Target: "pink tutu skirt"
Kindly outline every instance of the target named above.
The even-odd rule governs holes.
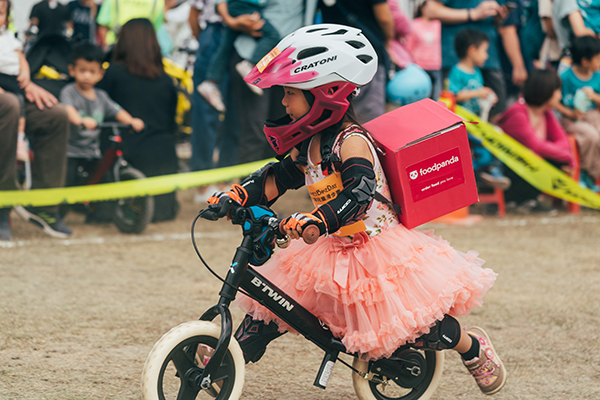
[[[412,342],[421,335],[429,332],[431,327],[446,314],[458,317],[467,315],[474,306],[481,306],[484,294],[492,287],[497,275],[490,269],[482,267],[484,261],[472,250],[466,254],[453,249],[446,240],[433,236],[433,231],[410,230],[399,224],[370,239],[365,233],[354,235],[352,242],[349,238],[321,237],[314,245],[307,245],[302,241],[295,241],[286,249],[277,252],[270,262],[258,269],[261,274],[311,312],[329,327],[335,337],[340,338],[349,352],[360,354],[362,359],[376,359],[389,356],[401,345]],[[259,320],[276,322],[282,332],[294,330],[265,308],[246,296],[240,296],[237,302],[241,309]]]

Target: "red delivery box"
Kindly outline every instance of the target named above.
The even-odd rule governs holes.
[[[380,156],[390,187],[393,202],[401,207],[400,221],[408,228],[412,228],[459,209],[477,202],[478,198],[466,129],[462,119],[442,105],[430,99],[426,99],[399,108],[369,122],[364,125],[373,137],[385,154]]]

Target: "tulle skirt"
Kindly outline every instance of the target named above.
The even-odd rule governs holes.
[[[370,238],[364,233],[358,234],[351,240],[347,238],[321,237],[314,245],[307,245],[301,240],[295,241],[286,249],[279,251],[259,272],[280,289],[288,294],[327,325],[335,337],[340,338],[349,352],[360,354],[362,359],[376,359],[390,356],[399,346],[413,341],[422,334],[428,333],[431,327],[446,314],[458,317],[467,315],[474,306],[480,306],[484,295],[493,285],[496,275],[491,269],[482,268],[484,261],[473,251],[462,253],[452,248],[447,241],[433,235],[432,231],[409,230],[401,224]],[[294,330],[254,300],[242,295],[237,302],[241,309],[259,320],[276,322],[282,332]]]

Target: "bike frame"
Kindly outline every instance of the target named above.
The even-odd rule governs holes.
[[[328,379],[339,352],[346,352],[345,346],[322,324],[320,320],[285,293],[275,286],[248,264],[248,259],[252,252],[253,240],[249,235],[245,235],[241,245],[237,249],[223,286],[219,294],[219,302],[204,313],[199,320],[212,321],[216,316],[221,315],[221,334],[215,351],[205,368],[201,378],[201,385],[205,390],[210,384],[210,377],[214,375],[223,358],[228,347],[233,331],[231,314],[229,308],[239,288],[244,290],[260,303],[303,336],[326,352],[326,354],[315,382],[316,386],[325,388]]]
[[[119,123],[114,123],[104,123],[99,125],[99,128],[104,129],[111,128],[112,134],[108,137],[111,144],[106,150],[86,180],[84,185],[94,185],[100,183],[102,179],[108,171],[110,167],[114,165],[113,173],[115,182],[119,181],[118,169],[123,165],[123,153],[121,147],[122,140],[120,132],[120,129],[129,126]]]
[[[241,244],[237,249],[220,292],[218,303],[206,311],[199,319],[205,321],[211,321],[221,315],[221,331],[216,348],[208,363],[203,370],[201,376],[196,375],[193,380],[201,389],[206,389],[210,386],[227,351],[233,332],[233,327],[231,314],[229,307],[240,288],[311,342],[323,350],[325,354],[318,373],[313,384],[318,387],[325,389],[333,368],[340,352],[356,356],[356,354],[350,354],[342,342],[334,337],[330,330],[314,315],[259,273],[249,264],[249,260],[253,253],[253,248],[257,245],[252,233],[261,233],[261,226],[244,228],[245,233]],[[394,357],[394,362],[398,363],[404,369],[420,374],[420,368],[417,362],[400,357]],[[278,231],[279,221],[274,217],[270,217],[268,224],[271,230],[274,225]],[[196,353],[195,346],[189,349],[190,354]],[[249,221],[242,221],[245,227]],[[410,344],[400,348],[410,348]],[[386,368],[386,359],[382,367]]]

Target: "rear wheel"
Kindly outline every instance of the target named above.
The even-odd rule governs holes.
[[[199,353],[206,354],[206,350],[211,351],[216,347],[220,333],[220,328],[215,324],[204,321],[193,321],[177,326],[163,336],[155,345],[149,354],[142,373],[142,400],[188,400],[199,399],[236,400],[240,398],[244,384],[245,364],[243,354],[236,340],[232,339],[226,352],[225,356],[214,377],[212,386],[202,391],[197,382],[203,371],[203,364]]]
[[[113,221],[119,230],[124,233],[133,233],[138,234],[142,232],[151,221],[154,213],[154,198],[150,196],[144,197],[135,197],[120,199],[114,202],[113,201],[112,216]],[[138,170],[130,167],[119,170],[119,181],[142,179],[146,178],[144,174]]]
[[[394,379],[384,372],[395,365],[393,360],[386,360],[371,362],[364,361],[354,358],[353,367],[363,374],[352,373],[353,386],[357,395],[360,400],[425,400],[430,399],[439,384],[443,369],[444,356],[442,352],[434,351],[423,351],[409,350],[405,358],[421,364],[417,376],[413,373]],[[369,373],[368,378],[364,377],[364,373]]]

